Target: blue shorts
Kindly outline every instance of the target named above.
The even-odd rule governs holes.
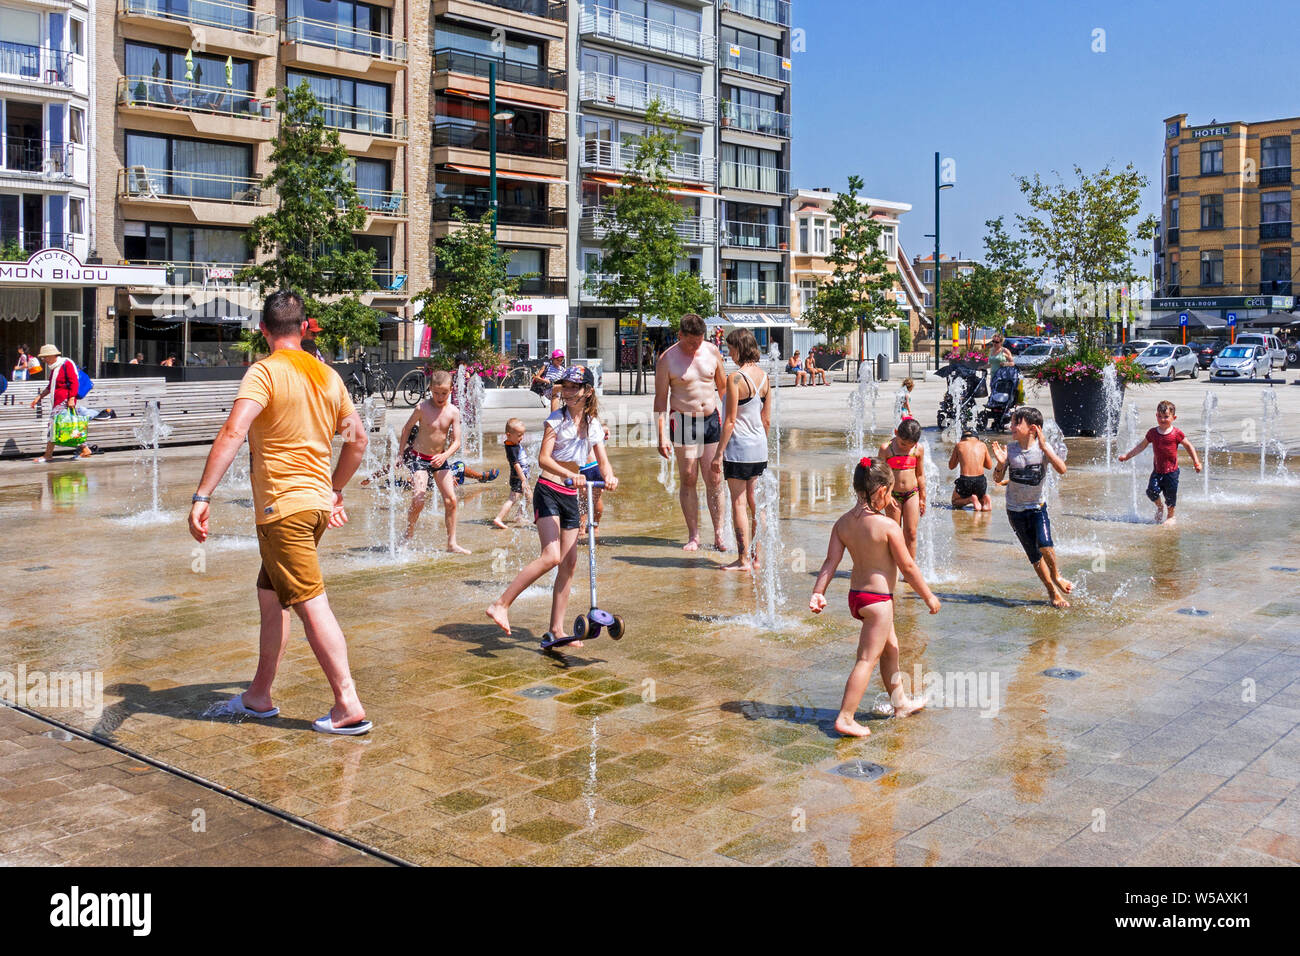
[[[603,476],[597,462],[592,462],[581,467],[580,472],[587,481],[603,482]]]
[[[1041,549],[1054,547],[1051,535],[1051,530],[1046,505],[1031,510],[1007,512],[1010,523],[1031,564],[1036,565],[1042,559]]]
[[[1163,494],[1166,505],[1171,508],[1176,507],[1180,473],[1180,469],[1176,469],[1171,472],[1161,474],[1153,472],[1150,477],[1146,493],[1149,499],[1155,503]]]

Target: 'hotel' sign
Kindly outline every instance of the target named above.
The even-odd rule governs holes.
[[[162,266],[125,266],[83,265],[73,254],[61,249],[48,248],[36,252],[25,262],[0,262],[0,285],[45,286],[167,286],[166,268]]]

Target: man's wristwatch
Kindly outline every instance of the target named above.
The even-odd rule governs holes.
[[[201,495],[196,493],[192,497],[192,503],[211,503],[211,496]]]

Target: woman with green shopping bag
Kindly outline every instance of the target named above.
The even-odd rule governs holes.
[[[71,359],[61,356],[57,347],[48,343],[40,349],[38,356],[47,371],[48,385],[30,404],[34,408],[53,390],[53,408],[51,414],[45,455],[32,460],[38,463],[52,461],[56,440],[61,444],[71,444],[76,441],[77,428],[73,422],[74,418],[82,422],[78,454],[82,458],[92,457],[91,448],[84,443],[85,433],[84,423],[87,419],[87,410],[77,411],[77,397],[80,387],[80,376],[76,365]],[[99,414],[114,415],[108,410]]]

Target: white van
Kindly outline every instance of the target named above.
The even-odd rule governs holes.
[[[1236,336],[1235,344],[1252,345],[1259,345],[1264,347],[1269,356],[1270,366],[1283,369],[1287,368],[1287,357],[1285,348],[1281,342],[1275,335],[1260,333],[1243,333]]]

